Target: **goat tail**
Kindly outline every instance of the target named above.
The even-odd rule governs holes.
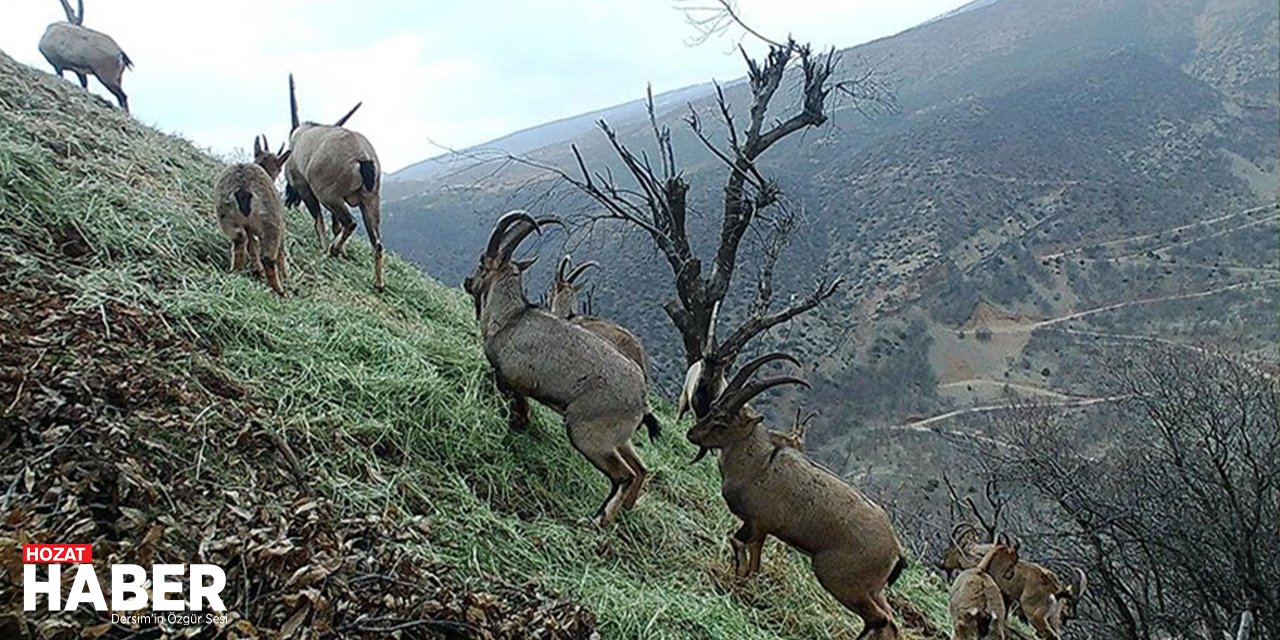
[[[647,432],[651,442],[656,441],[661,433],[661,425],[654,415],[650,412],[646,412],[641,420],[647,428]]]
[[[372,191],[375,186],[377,178],[377,170],[374,161],[370,160],[360,160],[358,164],[364,188],[367,191]]]
[[[900,555],[897,561],[888,577],[886,585],[887,587],[891,587],[895,583],[902,573],[908,566],[908,562],[905,556]]]
[[[133,62],[125,52],[121,51],[119,56],[119,60],[122,65],[124,69],[131,69],[134,64]]]
[[[234,196],[239,210],[245,216],[249,216],[251,212],[252,194],[249,190],[242,188],[235,190]]]

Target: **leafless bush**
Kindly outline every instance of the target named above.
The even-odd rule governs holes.
[[[1049,505],[1060,520],[1038,532],[1038,541],[1064,563],[1087,567],[1091,584],[1076,631],[1085,637],[1156,638],[1218,638],[1235,634],[1242,611],[1253,613],[1253,638],[1280,638],[1280,404],[1280,393],[1274,377],[1239,359],[1218,354],[1171,350],[1121,354],[1108,363],[1102,374],[1113,393],[1129,397],[1112,414],[1087,420],[1032,406],[1001,418],[994,428],[1015,447],[1001,451],[990,467],[994,477],[1030,489],[1040,503]]]

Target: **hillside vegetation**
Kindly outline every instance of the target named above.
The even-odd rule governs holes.
[[[370,290],[368,244],[353,241],[350,260],[328,260],[315,245],[305,213],[291,212],[289,300],[278,300],[260,280],[227,272],[228,244],[213,221],[210,189],[220,163],[187,142],[141,125],[71,84],[0,56],[0,275],[0,518],[0,542],[92,542],[100,574],[108,562],[215,562],[228,570],[224,594],[238,635],[373,635],[397,629],[413,637],[735,638],[853,638],[858,624],[816,585],[803,558],[770,543],[763,572],[748,583],[731,578],[724,538],[734,525],[723,505],[713,464],[689,465],[693,452],[667,414],[663,440],[638,444],[654,472],[646,497],[607,532],[583,524],[607,489],[597,473],[572,451],[554,415],[542,410],[528,433],[509,432],[474,331],[472,309],[463,294],[391,256],[384,295]],[[120,638],[135,631],[84,611],[65,616],[21,613],[21,568],[7,551],[0,560],[0,637],[76,637],[81,627]],[[946,623],[942,585],[916,564],[898,583],[893,597],[911,638],[933,637]]]

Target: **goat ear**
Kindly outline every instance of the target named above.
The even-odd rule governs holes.
[[[284,150],[283,152],[279,153],[277,157],[279,162],[282,164],[291,156],[293,150]]]
[[[255,136],[254,141],[254,155],[256,156],[262,153],[262,148],[260,142],[260,136]]]

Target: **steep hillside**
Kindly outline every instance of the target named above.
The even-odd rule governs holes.
[[[873,62],[896,77],[901,113],[865,121],[840,104],[829,127],[781,143],[762,162],[807,222],[774,283],[783,291],[803,291],[822,270],[844,274],[851,284],[814,315],[771,336],[814,364],[821,385],[791,400],[822,411],[809,442],[830,463],[879,477],[888,484],[928,482],[934,474],[917,466],[913,457],[931,445],[913,440],[902,452],[880,434],[933,415],[1008,402],[1011,395],[1065,402],[1088,401],[1094,391],[1085,362],[1109,344],[1158,342],[1227,344],[1243,352],[1270,352],[1280,338],[1274,315],[1280,272],[1274,242],[1280,212],[1280,8],[1268,0],[1086,0],[1003,0],[984,2],[906,32],[842,52],[844,64]],[[426,192],[392,205],[386,235],[402,254],[446,279],[460,278],[469,258],[459,249],[477,243],[491,219],[511,206],[581,212],[590,206],[533,167],[487,165],[436,180]],[[577,259],[601,258],[606,267],[596,278],[596,311],[626,320],[653,346],[655,369],[670,389],[684,364],[660,303],[673,296],[668,274],[645,240],[597,225],[594,236],[568,242]],[[699,211],[715,212],[724,170],[671,115],[677,156],[693,186],[689,197]],[[604,135],[578,135],[530,154],[537,163],[577,171],[569,146],[575,144],[592,167],[614,167]],[[637,150],[650,149],[652,134],[642,125],[623,125],[618,135]],[[714,107],[703,100],[692,107],[714,122]],[[705,242],[708,216],[692,224]],[[729,90],[729,100],[742,105],[741,90]]]
[[[472,310],[461,292],[431,280],[397,257],[387,260],[387,293],[370,291],[368,246],[355,241],[350,261],[327,260],[313,244],[308,221],[291,212],[289,300],[278,300],[259,280],[226,271],[227,245],[212,218],[211,186],[220,164],[181,139],[143,127],[78,87],[0,56],[0,206],[6,230],[0,237],[0,488],[0,637],[136,637],[159,633],[110,623],[86,610],[65,616],[21,612],[22,572],[13,547],[22,542],[92,542],[100,576],[109,562],[214,562],[227,569],[233,636],[382,637],[396,629],[407,637],[562,638],[853,638],[858,624],[816,585],[803,559],[771,543],[762,575],[747,583],[730,577],[724,538],[734,525],[721,503],[713,465],[690,466],[693,450],[672,427],[658,444],[639,443],[654,472],[648,492],[634,511],[603,533],[582,523],[604,495],[603,481],[570,447],[554,416],[542,410],[528,434],[508,431],[474,331]],[[916,638],[934,637],[946,620],[940,583],[917,565],[904,576],[893,596]]]

